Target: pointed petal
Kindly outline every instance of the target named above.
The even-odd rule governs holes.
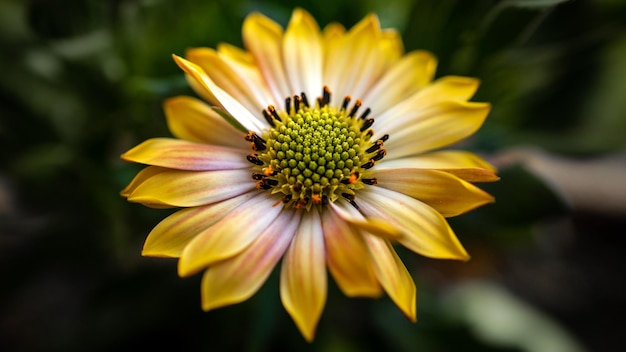
[[[219,261],[233,257],[244,250],[275,220],[282,209],[282,203],[277,202],[264,191],[240,205],[211,227],[199,234],[184,248],[178,263],[178,272],[181,277],[189,276]]]
[[[322,218],[322,223],[326,248],[326,252],[327,264],[330,272],[341,290],[346,296],[353,297],[357,296],[368,297],[379,297],[382,293],[382,289],[377,280],[367,248],[360,233],[332,211],[324,211]]]
[[[378,237],[365,234],[364,238],[374,264],[375,272],[380,283],[389,296],[407,318],[412,322],[417,321],[416,312],[416,287],[410,274],[393,248],[389,241]]]
[[[436,169],[450,173],[468,182],[492,182],[500,179],[495,173],[496,169],[482,158],[471,152],[454,150],[442,150],[423,154],[406,158],[402,158],[390,160],[384,159],[375,166],[377,170],[396,168],[413,168]]]
[[[178,138],[194,142],[223,146],[235,147],[236,148],[245,146],[247,150],[247,144],[242,142],[244,134],[234,127],[202,101],[191,97],[180,96],[168,99],[164,103],[164,110],[167,120],[168,127],[172,134]]]
[[[322,59],[323,51],[321,41],[320,29],[314,18],[307,12],[301,9],[295,9],[293,13],[283,39],[283,53],[286,72],[290,82],[293,94],[305,93],[311,101],[321,94],[322,90]]]
[[[316,208],[312,208],[312,210],[304,216],[294,238],[285,255],[281,269],[280,286],[280,294],[283,305],[294,321],[302,334],[307,341],[312,342],[317,325],[325,304],[327,293],[327,280],[325,264],[325,251],[323,234],[320,217]]]
[[[285,73],[281,52],[282,52],[283,29],[277,23],[259,13],[251,13],[245,20],[243,26],[243,39],[245,46],[251,53],[255,59],[262,75],[274,99],[273,105],[278,106],[283,103],[285,98],[293,94]]]
[[[208,48],[194,48],[186,50],[186,56],[190,61],[195,63],[202,68],[215,84],[221,88],[245,107],[249,112],[259,112],[267,107],[267,100],[261,101],[256,98],[254,88],[262,84],[261,80],[254,80],[252,75],[255,71],[248,70],[246,71],[233,69],[232,65],[228,63],[222,58],[225,55],[220,55],[215,50]],[[247,74],[240,74],[245,72]]]
[[[150,177],[136,187],[128,196],[129,201],[145,204],[156,204],[180,207],[187,207],[203,205],[217,202],[251,191],[256,186],[250,177],[250,171],[245,169],[237,170],[203,171],[166,170]]]
[[[448,173],[436,170],[408,168],[394,168],[382,170],[372,170],[371,175],[377,179],[377,186],[385,188],[411,196],[427,204],[446,217],[450,217],[462,214],[485,204],[492,203],[494,198],[482,190],[471,184]]]
[[[214,264],[204,274],[201,285],[202,295],[202,308],[206,311],[216,308],[244,301],[256,293],[266,280],[290,243],[300,222],[301,212],[283,211],[277,218],[250,246],[234,257]]]
[[[128,198],[133,191],[140,185],[150,178],[158,174],[168,170],[168,169],[160,167],[154,166],[149,166],[142,169],[120,193],[122,197]]]
[[[435,71],[437,62],[435,57],[431,53],[424,51],[415,51],[408,54],[390,67],[371,89],[367,91],[363,97],[364,104],[372,109],[372,111],[381,114],[398,104],[417,91],[427,86],[433,78]]]
[[[247,193],[242,195],[220,202],[205,206],[188,208],[176,212],[164,219],[156,226],[152,230],[145,241],[142,252],[142,256],[163,257],[180,257],[185,246],[194,238],[199,234],[205,231],[215,223],[245,201],[252,197],[252,193]]]
[[[402,232],[398,230],[395,226],[381,219],[373,218],[365,219],[360,212],[347,202],[343,201],[329,203],[332,209],[341,219],[362,230],[384,238],[393,239],[397,239],[402,236]]]
[[[406,156],[411,156],[455,143],[469,136],[478,130],[484,121],[490,109],[490,104],[486,103],[460,102],[446,101],[416,113],[413,117],[404,121],[385,124],[379,130],[381,134],[389,133],[390,137],[385,146],[388,152],[387,159],[394,159]]]
[[[212,170],[223,170],[249,168],[249,163],[245,158],[246,153],[239,149],[202,144],[181,140],[166,138],[154,138],[145,141],[122,155],[122,159],[127,161],[181,170],[207,171]]]
[[[267,127],[266,123],[252,113],[242,105],[238,101],[215,84],[203,70],[197,65],[176,55],[172,55],[175,61],[190,77],[194,79],[197,84],[205,88],[213,94],[227,112],[235,119],[246,129],[250,131],[260,132],[263,128]]]
[[[469,256],[442,215],[429,206],[415,199],[400,193],[380,187],[371,187],[365,192],[360,192],[359,204],[364,214],[370,217],[378,217],[391,223],[404,233],[398,241],[410,250],[427,257],[441,259],[469,260]]]

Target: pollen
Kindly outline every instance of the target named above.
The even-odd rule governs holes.
[[[373,118],[365,118],[372,112],[368,107],[360,117],[356,114],[363,103],[357,99],[350,108],[350,97],[345,97],[340,106],[330,106],[330,90],[325,86],[321,97],[317,98],[315,106],[310,106],[309,101],[304,93],[285,98],[285,111],[280,111],[271,105],[261,113],[271,127],[262,132],[260,136],[253,132],[248,133],[244,139],[250,142],[254,153],[248,156],[248,160],[253,164],[252,178],[257,181],[257,189],[281,195],[284,207],[310,210],[312,206],[324,206],[340,197],[346,198],[353,202],[357,191],[368,185],[376,184],[367,178],[362,178],[372,166],[386,155],[383,145],[387,137],[371,142]]]

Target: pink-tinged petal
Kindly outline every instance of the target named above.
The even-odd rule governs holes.
[[[145,141],[122,155],[122,159],[127,161],[181,170],[203,171],[236,169],[249,168],[250,164],[245,157],[246,153],[239,149],[202,144],[181,140],[166,138],[154,138]]]
[[[379,297],[382,293],[382,289],[377,280],[367,248],[360,233],[332,211],[325,211],[322,216],[322,223],[326,248],[326,257],[329,270],[341,290],[346,296],[353,297],[357,296],[368,297]]]
[[[283,211],[278,217],[250,246],[234,257],[214,264],[204,274],[201,285],[202,295],[202,308],[206,311],[216,308],[244,301],[256,293],[266,280],[290,243],[296,230],[300,223],[301,212]]]
[[[394,159],[390,160],[384,159],[376,165],[376,169],[411,168],[436,169],[450,173],[468,182],[492,182],[500,179],[495,173],[496,169],[482,158],[471,152],[454,150],[442,150],[405,158]]]
[[[230,258],[242,252],[275,220],[283,208],[282,203],[262,192],[237,207],[212,226],[198,235],[184,248],[178,263],[178,272],[181,277],[189,276],[219,261]]]
[[[453,144],[471,135],[478,130],[483,123],[490,109],[490,104],[485,103],[461,102],[448,101],[437,104],[415,114],[412,119],[408,119],[401,122],[390,123],[379,126],[377,132],[383,134],[390,133],[390,138],[385,144],[388,154],[386,158],[391,159],[414,155]]]
[[[245,20],[243,24],[243,39],[245,47],[251,52],[270,91],[274,99],[273,105],[277,106],[284,103],[284,99],[293,94],[285,73],[282,55],[282,50],[283,30],[278,24],[260,13],[251,13]]]
[[[494,202],[494,198],[487,193],[470,183],[443,171],[425,169],[405,168],[394,168],[381,170],[372,170],[371,175],[377,179],[377,186],[385,188],[411,196],[427,204],[446,217],[456,216],[465,213],[482,205]]]
[[[174,61],[189,75],[200,85],[204,87],[214,95],[224,109],[246,129],[250,131],[259,132],[267,126],[267,123],[252,113],[242,105],[234,98],[214,83],[206,73],[197,65],[187,60],[173,54]]]
[[[266,108],[268,104],[262,104],[254,97],[253,92],[250,88],[252,82],[249,81],[247,76],[239,74],[239,72],[234,70],[228,63],[224,61],[214,49],[206,48],[193,48],[186,51],[186,55],[187,59],[201,67],[214,83],[244,106],[248,111],[255,112],[259,112]],[[261,82],[253,82],[258,84]]]
[[[329,203],[335,214],[339,216],[341,219],[362,230],[375,235],[390,239],[397,239],[402,236],[402,232],[388,222],[378,218],[364,218],[359,211],[347,202],[343,201]]]
[[[377,116],[390,109],[430,83],[434,75],[437,63],[436,59],[431,53],[424,51],[415,51],[408,54],[392,65],[374,85],[371,89],[367,91],[363,97],[364,105],[370,107]]]
[[[143,246],[142,255],[156,257],[180,257],[185,246],[194,238],[205,231],[215,223],[227,215],[234,209],[245,201],[252,197],[253,193],[248,193],[223,201],[204,206],[188,208],[178,211],[161,221],[149,234]]]
[[[156,175],[168,170],[168,169],[160,167],[154,166],[149,166],[142,169],[120,193],[122,197],[128,198],[136,188],[150,178]]]
[[[136,187],[128,196],[129,201],[145,204],[155,204],[179,207],[189,207],[215,203],[251,191],[255,186],[254,181],[251,180],[250,171],[245,169],[236,170],[202,171],[167,170],[152,176]]]
[[[364,214],[370,217],[378,217],[391,223],[404,233],[398,241],[407,248],[417,253],[430,258],[443,259],[469,260],[469,256],[461,244],[443,216],[434,209],[420,201],[398,192],[379,187],[371,187],[365,192],[359,192],[359,205]]]
[[[164,109],[169,129],[175,137],[189,141],[215,145],[249,149],[247,143],[243,142],[244,133],[231,125],[225,119],[203,102],[195,98],[184,96],[181,96],[168,99],[164,102]]]
[[[416,288],[412,277],[391,245],[389,241],[375,236],[365,234],[364,238],[370,253],[378,280],[391,299],[398,307],[403,314],[412,322],[417,321],[416,310]]]
[[[299,94],[303,91],[310,99],[314,99],[322,93],[322,59],[323,51],[319,26],[313,17],[307,12],[301,9],[295,9],[285,33],[283,40],[283,57],[287,76],[291,82],[292,94]]]
[[[304,214],[300,225],[284,257],[281,269],[280,284],[280,294],[283,305],[294,321],[302,334],[307,341],[312,342],[317,325],[325,304],[327,293],[327,277],[325,265],[325,250],[323,233],[320,216],[315,206],[310,212]]]

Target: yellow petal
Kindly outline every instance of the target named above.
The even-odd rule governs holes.
[[[361,235],[351,226],[332,211],[325,211],[322,217],[327,263],[329,270],[339,287],[346,296],[353,297],[357,296],[370,297],[379,297],[382,293],[382,289],[376,278],[368,251]]]
[[[429,206],[415,199],[400,193],[380,187],[370,187],[366,192],[359,192],[359,205],[364,213],[369,217],[377,217],[389,222],[403,232],[403,236],[397,240],[410,250],[427,257],[443,259],[469,260],[469,256],[442,215]]]
[[[405,117],[394,122],[385,124],[379,129],[381,134],[389,133],[390,137],[385,146],[388,152],[387,159],[393,159],[420,154],[426,151],[443,147],[457,142],[469,136],[478,130],[483,123],[490,109],[490,104],[484,103],[445,101],[417,113],[411,118]]]
[[[154,138],[145,141],[122,155],[122,159],[133,162],[181,170],[209,171],[210,170],[223,170],[249,168],[249,164],[245,158],[246,153],[243,150],[197,143],[174,139],[166,138]]]
[[[158,174],[168,170],[168,169],[160,167],[154,166],[149,166],[142,169],[120,193],[122,197],[128,198],[131,193],[140,185],[148,179]]]
[[[277,217],[282,209],[282,204],[269,197],[267,193],[260,193],[255,197],[250,199],[233,210],[205,231],[199,234],[184,248],[178,263],[178,272],[181,277],[189,276],[219,261],[233,257],[247,248]]]
[[[378,186],[402,193],[417,199],[427,204],[446,217],[450,217],[462,214],[480,206],[494,201],[493,197],[475,186],[446,172],[435,170],[408,168],[395,168],[380,170],[371,170],[372,177],[376,177]]]
[[[389,296],[407,318],[412,322],[417,321],[416,310],[416,288],[412,278],[388,240],[365,234],[364,238],[374,264],[375,272],[380,283]]]
[[[254,87],[250,84],[258,84],[261,82],[251,82],[246,75],[242,75],[222,59],[215,50],[208,48],[195,48],[186,50],[186,56],[190,61],[195,63],[202,68],[214,83],[235,99],[249,111],[254,112],[260,112],[268,106],[267,102],[258,101],[250,87]]]
[[[249,298],[258,291],[272,271],[278,261],[284,253],[291,241],[300,221],[301,212],[283,211],[279,216],[250,246],[234,257],[214,264],[204,274],[201,285],[202,297],[202,306],[205,311],[224,306],[241,302]]]
[[[227,57],[242,65],[249,66],[254,66],[255,64],[254,59],[250,53],[240,48],[230,44],[226,43],[219,43],[217,46],[217,50],[222,57]]]
[[[178,211],[169,216],[160,222],[149,234],[143,246],[142,255],[146,256],[161,257],[180,257],[184,248],[193,238],[207,229],[235,208],[252,196],[251,192],[224,201],[205,206],[189,208]]]
[[[428,85],[434,76],[437,63],[436,59],[431,53],[424,51],[415,51],[406,55],[397,62],[393,64],[375,84],[363,97],[364,105],[369,107],[375,112],[381,114],[403,101],[408,97]]]
[[[171,98],[166,100],[163,106],[169,129],[173,135],[178,138],[194,142],[225,146],[235,147],[235,148],[248,145],[242,142],[244,134],[230,124],[222,117],[203,102],[195,98],[183,96]]]
[[[250,131],[261,132],[266,126],[266,122],[254,115],[234,98],[227,93],[215,84],[205,72],[197,65],[187,60],[173,54],[173,57],[178,66],[186,72],[189,76],[193,78],[196,83],[211,92],[220,103],[223,108],[246,129]]]
[[[322,93],[322,59],[323,51],[319,26],[313,17],[307,12],[301,9],[295,9],[293,13],[283,39],[283,51],[285,67],[288,79],[291,83],[292,93],[297,94],[304,92],[310,99],[314,99]]]
[[[270,19],[259,13],[251,13],[245,20],[243,24],[243,40],[245,46],[253,56],[266,83],[274,99],[274,105],[280,104],[284,101],[285,97],[291,96],[293,93],[285,74],[282,55],[282,48],[283,30],[279,25]]]
[[[320,217],[315,206],[310,212],[306,213],[284,257],[280,277],[280,294],[283,305],[292,318],[306,340],[312,342],[317,325],[325,304],[327,293],[327,281],[325,263],[325,251],[323,234]]]
[[[496,169],[482,158],[471,152],[454,150],[444,150],[432,152],[410,157],[390,160],[384,159],[375,166],[377,170],[393,168],[413,168],[436,169],[450,173],[468,182],[492,182],[500,179],[495,173]]]
[[[343,201],[329,203],[335,213],[345,221],[366,232],[389,239],[399,239],[403,233],[389,223],[381,219],[373,218],[364,218],[360,212],[347,202]]]
[[[238,170],[203,171],[166,170],[148,178],[136,187],[128,196],[129,201],[145,204],[156,204],[183,207],[188,207],[209,204],[224,200],[248,192],[256,186],[251,180],[249,170],[240,169]]]

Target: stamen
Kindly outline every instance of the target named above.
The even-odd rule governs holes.
[[[367,118],[369,119],[365,119],[362,126],[360,130],[362,132],[369,128],[373,125],[374,121],[374,119],[372,118]]]
[[[298,112],[300,108],[301,99],[300,96],[296,95],[294,95],[293,98],[295,113],[299,113]]]
[[[264,182],[264,180],[257,182],[256,187],[257,189],[262,190],[268,190],[272,188],[272,186]]]
[[[364,119],[371,113],[371,109],[368,107],[362,114],[360,117],[360,119]]]
[[[380,149],[384,144],[384,142],[380,139],[376,141],[371,147],[366,150],[366,153],[371,153]]]
[[[378,183],[377,178],[364,178],[362,179],[361,179],[363,183],[370,185],[376,185]]]
[[[386,134],[382,136],[379,140],[385,142],[389,139],[389,134]]]
[[[291,112],[291,98],[289,97],[288,96],[285,100],[285,110],[289,115]]]
[[[305,93],[303,92],[301,92],[301,96],[302,102],[307,108],[309,107],[309,103]]]
[[[275,123],[270,115],[267,111],[268,110],[263,110],[262,112],[263,116],[266,120],[273,128],[276,127]]]
[[[375,160],[371,159],[368,162],[362,165],[361,164],[361,168],[368,169],[372,168],[375,164]]]
[[[313,194],[311,198],[312,202],[315,204],[320,204],[322,201],[322,196],[319,194]]]
[[[256,151],[261,151],[266,149],[266,141],[255,133],[256,132],[250,132],[245,136],[245,140],[252,142],[251,145],[252,145],[252,149]]]
[[[377,161],[381,160],[385,155],[386,157],[386,150],[384,149],[380,149],[376,155],[374,156],[372,160]]]
[[[282,202],[286,204],[287,203],[292,200],[292,194],[288,194],[286,195],[282,198]]]
[[[361,107],[362,103],[360,99],[357,99],[352,109],[348,115],[350,117],[354,117],[354,116],[360,107]]]
[[[345,111],[346,110],[349,103],[351,99],[351,97],[350,96],[346,96],[346,98],[345,96],[342,104],[342,108],[341,109]]]
[[[253,173],[252,175],[252,179],[255,180],[262,180],[265,176],[263,174]]]
[[[266,178],[262,181],[266,184],[272,186],[274,186],[278,185],[278,181],[273,179]]]
[[[264,175],[268,177],[271,176],[273,176],[277,174],[277,171],[273,169],[271,165],[268,166],[268,167],[264,169]]]
[[[273,105],[269,105],[268,108],[269,112],[271,113],[274,118],[280,122],[282,122],[282,120],[279,116],[276,110]]]
[[[353,194],[345,193],[340,194],[345,198],[350,201],[354,201],[355,197],[355,195]]]
[[[253,154],[246,156],[247,160],[252,163],[260,166],[264,164],[264,162],[259,159],[258,160],[258,155],[257,153],[253,153]]]
[[[324,85],[323,89],[322,104],[320,104],[320,108],[321,107],[328,105],[330,103],[331,93],[328,87]]]

